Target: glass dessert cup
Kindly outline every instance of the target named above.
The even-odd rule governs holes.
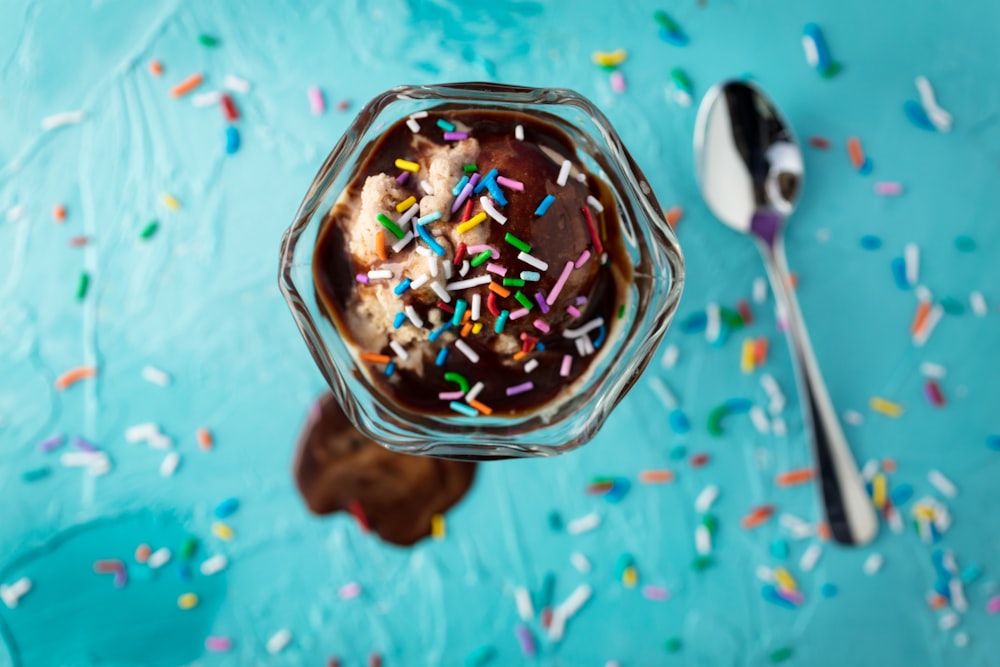
[[[645,369],[674,314],[683,287],[683,258],[674,232],[669,228],[648,183],[605,116],[586,99],[570,89],[537,89],[488,83],[463,83],[432,86],[399,86],[381,94],[364,107],[320,168],[282,242],[278,283],[312,355],[347,416],[362,434],[396,452],[454,458],[483,459],[557,455],[590,441]],[[492,110],[526,113],[565,132],[573,140],[577,160],[606,184],[614,199],[632,277],[624,307],[623,328],[602,346],[570,397],[541,405],[537,410],[515,416],[432,415],[419,412],[395,402],[374,383],[358,360],[355,352],[320,304],[312,271],[316,241],[326,217],[357,172],[369,147],[384,128],[419,111]]]

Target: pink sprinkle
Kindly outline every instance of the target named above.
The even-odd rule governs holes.
[[[804,602],[804,596],[799,592],[777,587],[776,592],[783,598],[794,605],[799,606]]]
[[[205,646],[208,651],[215,652],[228,652],[232,647],[232,641],[230,638],[221,636],[209,636],[205,641]]]
[[[581,312],[573,305],[567,305],[566,310],[572,317],[577,318],[581,316]]]
[[[1000,595],[992,597],[987,604],[987,612],[991,615],[995,615],[1000,613]]]
[[[575,268],[580,268],[588,261],[591,256],[589,249],[585,249],[576,261]]]
[[[549,325],[540,319],[536,319],[532,322],[534,326],[543,333],[547,334],[551,331]]]
[[[510,313],[508,320],[517,320],[529,314],[529,310],[525,308],[520,308]]]
[[[649,585],[645,585],[642,590],[643,595],[648,599],[658,601],[663,601],[669,598],[669,592],[665,587]]]
[[[463,140],[468,138],[468,134],[464,132],[444,132],[443,137],[444,141],[454,141]]]
[[[478,254],[488,249],[491,253],[491,258],[496,260],[499,256],[499,252],[495,247],[485,244],[479,244],[467,246],[467,253],[473,256]]]
[[[564,377],[568,377],[570,373],[572,362],[572,356],[567,354],[568,355],[564,355],[561,365],[560,372],[560,376]]]
[[[537,302],[541,309],[543,314],[548,314],[549,310],[549,307],[545,299],[545,295],[544,291],[540,290],[535,294],[536,303]]]
[[[357,282],[363,284],[367,285],[369,284],[369,280],[367,274],[363,274],[359,273],[356,277]]]
[[[85,236],[75,236],[69,239],[69,244],[74,247],[79,247],[87,245],[89,242],[89,238]]]
[[[410,172],[404,170],[397,176],[395,180],[398,185],[403,185],[408,179]]]
[[[322,91],[316,86],[310,86],[307,91],[312,113],[315,115],[321,115],[325,109],[325,100]]]
[[[351,582],[344,585],[340,588],[338,593],[340,598],[343,600],[349,600],[358,597],[361,593],[362,589],[360,584],[357,582]]]
[[[547,302],[549,305],[553,305],[566,283],[574,267],[574,262],[569,261],[565,266],[559,278],[547,298]]]
[[[486,269],[488,271],[501,276],[506,276],[507,272],[507,269],[491,262],[487,264]]]
[[[449,401],[456,400],[460,400],[464,395],[463,391],[455,391],[453,392],[439,392],[439,399],[442,400]]]
[[[524,186],[522,182],[510,179],[503,176],[497,176],[495,180],[498,184],[513,190],[518,191],[524,191]]]
[[[506,396],[512,396],[529,391],[533,389],[533,383],[530,381],[518,385],[514,385],[506,388]]]
[[[620,94],[625,92],[626,88],[625,80],[621,72],[616,70],[610,74],[610,84],[613,91]]]
[[[897,196],[901,194],[903,187],[901,183],[897,182],[875,182],[874,189],[877,194],[885,196]]]

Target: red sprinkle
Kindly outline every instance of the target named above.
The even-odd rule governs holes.
[[[347,99],[342,99],[336,103],[336,109],[342,112],[348,110],[350,107],[350,101]]]
[[[542,609],[541,616],[541,623],[543,628],[547,630],[551,624],[552,616],[552,608],[548,606]]]
[[[89,242],[89,238],[86,236],[77,236],[69,238],[69,244],[74,247],[79,247],[87,245]]]
[[[354,517],[362,531],[367,533],[371,531],[371,528],[360,502],[356,499],[351,499],[348,503],[348,510]]]
[[[945,406],[945,399],[940,386],[934,378],[928,378],[924,384],[925,395],[930,403],[937,407]]]
[[[487,298],[487,307],[490,313],[495,317],[499,317],[501,313],[496,303],[497,294],[491,290]]]
[[[455,266],[459,266],[467,250],[467,246],[464,242],[460,242],[456,251],[453,263]]]
[[[340,667],[342,662],[336,657],[331,657],[327,659],[327,667]]]
[[[369,656],[368,663],[368,667],[381,667],[382,663],[382,659],[379,653],[373,652]]]
[[[60,223],[64,221],[66,217],[66,210],[64,205],[60,204],[56,204],[53,208],[52,212],[52,216],[54,221]]]
[[[897,463],[894,459],[890,458],[884,458],[881,463],[881,466],[884,471],[891,474],[896,472],[897,468]]]
[[[93,566],[94,572],[103,574],[112,573],[116,573],[124,568],[124,563],[120,560],[112,559],[96,560]]]
[[[220,97],[220,105],[224,116],[228,121],[233,122],[239,119],[239,112],[231,96],[227,92]]]
[[[441,310],[445,312],[450,314],[454,314],[454,309],[450,306],[442,301],[439,301],[436,307]]]
[[[592,215],[588,206],[585,206],[581,209],[585,218],[596,254],[600,255],[603,251],[603,246],[599,237]]]
[[[766,522],[774,513],[774,507],[770,505],[761,505],[755,507],[741,520],[741,524],[744,529],[752,529]]]
[[[470,197],[465,204],[465,208],[463,212],[462,221],[468,221],[471,217],[472,210],[474,201]]]
[[[750,325],[753,321],[752,311],[748,302],[746,299],[740,299],[737,303],[737,310],[740,316],[743,321],[744,325]]]
[[[829,149],[831,145],[830,141],[823,137],[817,136],[812,136],[808,139],[810,146],[818,149],[825,150]]]
[[[710,460],[710,456],[706,453],[699,453],[692,456],[690,460],[690,465],[694,468],[699,468],[707,464]]]
[[[160,61],[156,60],[152,60],[149,64],[149,69],[152,75],[156,76],[160,76],[163,72],[163,67]]]

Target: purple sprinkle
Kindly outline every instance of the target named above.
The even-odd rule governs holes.
[[[79,436],[74,436],[71,440],[71,445],[78,450],[93,453],[98,450],[95,446]]]
[[[113,584],[116,588],[124,588],[128,582],[128,578],[126,569],[123,565],[116,570],[114,575]]]
[[[581,295],[576,298],[575,302],[577,306],[585,305],[587,303],[587,299],[586,297]]]
[[[397,176],[395,180],[398,185],[403,185],[407,180],[410,174],[410,172],[404,170]]]
[[[529,391],[533,389],[533,383],[530,381],[517,385],[511,386],[506,388],[506,394],[508,397]]]
[[[61,434],[55,434],[43,440],[38,443],[37,447],[39,451],[46,453],[64,445],[64,436]]]
[[[522,653],[525,657],[533,657],[536,653],[536,648],[534,639],[529,628],[523,624],[519,624],[515,626],[515,634],[521,649]]]
[[[444,140],[449,141],[454,141],[463,140],[468,138],[468,134],[464,132],[444,132],[443,136]]]
[[[362,273],[358,273],[356,277],[357,282],[362,284],[369,285],[369,279],[367,275]]]
[[[474,188],[477,186],[481,178],[481,176],[478,172],[473,174],[468,184]]]
[[[541,309],[543,314],[549,314],[549,307],[546,301],[546,296],[543,290],[538,290],[540,291],[536,292],[535,298]]]
[[[456,212],[470,195],[472,193],[473,187],[470,181],[465,185],[460,193],[453,203],[451,208],[451,212]]]

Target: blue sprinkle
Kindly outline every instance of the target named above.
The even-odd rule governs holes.
[[[452,195],[457,197],[468,182],[469,182],[470,178],[468,175],[463,175],[459,182],[452,188]]]
[[[462,323],[462,319],[465,313],[467,306],[467,302],[463,299],[459,298],[456,302],[452,319],[452,326],[458,326]]]
[[[611,488],[603,497],[608,503],[617,504],[626,495],[630,488],[630,483],[628,479],[624,478],[615,478]]]
[[[818,71],[823,72],[827,71],[833,64],[826,41],[819,27],[814,23],[810,22],[805,25],[803,31],[804,36],[812,41],[816,51],[817,61],[814,66]]]
[[[545,346],[540,340],[537,344],[536,342],[535,350],[539,352],[544,352],[545,350]]]
[[[536,216],[540,216],[544,214],[552,204],[555,200],[555,195],[548,194],[541,202],[536,209],[534,213]]]
[[[487,645],[483,645],[470,652],[464,659],[464,667],[482,667],[492,661],[496,655],[496,651],[494,647]]]
[[[428,341],[432,342],[436,341],[447,329],[451,327],[451,321],[447,321],[437,329],[431,332],[428,337]]]
[[[894,506],[899,507],[912,498],[914,491],[913,487],[907,483],[902,483],[897,486],[891,491],[890,496]]]
[[[445,362],[448,355],[448,348],[445,347],[440,349],[436,357],[435,364],[437,366],[443,366]]]
[[[687,434],[690,430],[690,424],[686,415],[679,409],[675,409],[669,413],[668,419],[671,429],[677,434]]]
[[[440,244],[435,241],[427,230],[425,226],[417,225],[416,228],[421,238],[431,249],[436,255],[443,257],[445,254],[445,250]]]
[[[439,220],[442,216],[441,211],[436,211],[427,215],[419,217],[416,221],[418,225],[424,225]]]
[[[680,328],[683,333],[692,334],[704,332],[707,325],[707,316],[705,312],[699,311],[690,315],[679,323]]]
[[[506,310],[502,310],[499,317],[496,320],[494,328],[495,333],[499,334],[503,332],[504,327],[509,317],[510,311]]]
[[[393,325],[394,329],[399,329],[403,324],[406,320],[406,316],[404,312],[398,312],[394,318]]]
[[[214,512],[215,516],[221,520],[234,514],[239,507],[239,500],[233,496],[222,501],[215,507]]]
[[[866,235],[861,238],[860,243],[862,247],[867,250],[876,250],[882,247],[882,240],[878,236],[870,235]]]
[[[944,577],[939,576],[934,583],[933,590],[940,595],[950,600],[950,575],[946,572]]]
[[[909,121],[915,126],[921,129],[932,131],[936,131],[936,128],[921,105],[913,100],[908,100],[903,107],[904,113]]]
[[[676,46],[685,46],[688,42],[688,38],[685,33],[678,30],[668,30],[665,28],[661,27],[658,34],[661,40]]]
[[[597,338],[593,342],[594,348],[599,349],[605,340],[607,333],[606,328],[604,324],[599,326]]]
[[[22,473],[21,477],[24,482],[31,483],[43,479],[51,474],[51,468],[48,466],[43,466],[27,470]]]
[[[793,603],[779,595],[775,586],[771,585],[765,585],[761,590],[762,597],[767,601],[787,609],[796,609],[796,607]]]
[[[974,582],[980,576],[982,571],[979,566],[974,564],[966,567],[960,572],[960,579],[964,585],[968,585]]]
[[[437,126],[447,132],[451,132],[455,131],[456,126],[450,122],[443,119],[438,119],[436,122]]]
[[[401,295],[410,288],[411,282],[409,278],[404,278],[394,289],[394,293],[397,295]]]
[[[394,374],[396,366],[394,359],[386,366],[385,373],[386,377],[390,377]]]
[[[478,194],[484,189],[488,186],[488,183],[493,182],[495,178],[498,174],[498,170],[494,168],[489,171],[480,181],[475,187],[472,194]]]
[[[776,539],[771,543],[770,548],[771,555],[778,560],[787,560],[789,553],[789,546],[787,541],[783,539]]]
[[[944,566],[944,552],[940,549],[935,549],[931,555],[933,565],[939,582],[943,581],[946,588],[951,577],[950,573]]]
[[[870,159],[866,156],[864,161],[860,168],[858,169],[858,173],[862,175],[867,175],[871,173],[873,169],[873,165]]]
[[[687,450],[686,446],[682,445],[675,445],[670,451],[669,455],[671,459],[676,461],[685,459],[687,455]]]
[[[744,398],[733,398],[727,400],[725,404],[728,414],[740,414],[748,412],[752,406],[752,402],[748,399]]]
[[[506,206],[508,202],[502,190],[495,180],[491,179],[486,182],[486,187],[491,197],[498,206]]]
[[[553,509],[548,516],[548,524],[550,529],[554,531],[561,531],[564,525],[562,518],[559,512]]]
[[[547,572],[544,577],[541,589],[536,602],[536,608],[540,610],[550,606],[553,600],[555,585],[556,581],[555,576],[552,572]]]
[[[896,283],[899,288],[903,290],[908,290],[910,287],[906,274],[906,267],[905,260],[900,257],[892,259],[891,266],[892,272]]]
[[[474,417],[478,415],[478,411],[470,405],[456,401],[452,401],[448,404],[450,408],[455,411],[470,417]]]
[[[541,273],[534,271],[523,271],[519,274],[521,279],[527,281],[539,281],[541,277]]]
[[[230,125],[226,127],[225,139],[226,137],[225,149],[226,153],[231,155],[236,153],[240,146],[240,136],[238,131],[235,126]]]
[[[1000,451],[1000,435],[992,435],[988,436],[986,441],[987,447],[995,451]]]
[[[178,578],[182,581],[190,581],[192,577],[192,571],[190,565],[186,562],[182,561],[178,561],[176,569]]]
[[[823,597],[827,598],[831,598],[836,596],[838,592],[838,589],[836,585],[831,583],[824,583],[821,587],[820,592]]]

